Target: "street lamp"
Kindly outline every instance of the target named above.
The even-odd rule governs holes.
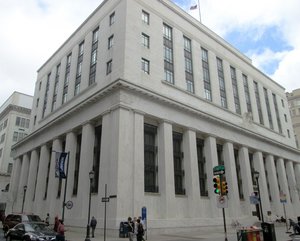
[[[261,217],[261,221],[264,222],[263,212],[262,207],[261,197],[259,184],[258,180],[260,173],[258,171],[254,171],[253,174],[253,175],[256,180],[258,191],[259,198],[260,208]]]
[[[88,220],[87,224],[86,237],[85,241],[90,241],[90,214],[91,200],[92,184],[92,182],[94,178],[95,174],[93,170],[89,172],[90,185],[89,196],[89,200],[88,215]]]
[[[25,197],[26,195],[27,185],[24,185],[23,188],[24,192],[23,197],[22,208],[22,212],[23,214],[24,207]]]

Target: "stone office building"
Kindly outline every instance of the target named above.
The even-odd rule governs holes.
[[[104,205],[101,201],[107,183],[107,195],[118,195],[107,204],[107,224],[109,229],[117,229],[120,222],[131,216],[140,216],[142,206],[147,208],[148,228],[171,228],[222,224],[222,212],[218,208],[213,186],[213,167],[224,163],[229,192],[226,214],[229,220],[256,221],[253,211],[258,211],[248,198],[258,189],[252,177],[253,170],[260,172],[259,181],[264,216],[268,213],[284,215],[279,193],[285,193],[287,200],[286,208],[288,217],[300,215],[299,195],[295,187],[300,184],[300,172],[299,151],[296,146],[284,88],[254,67],[249,59],[209,29],[190,16],[169,0],[105,0],[46,62],[38,71],[32,113],[31,134],[14,146],[15,161],[11,192],[17,200],[16,211],[21,209],[24,192],[22,186],[27,185],[24,207],[24,211],[33,211],[44,217],[47,212],[61,215],[65,181],[55,178],[55,151],[70,152],[66,196],[66,200],[72,200],[74,207],[65,211],[65,224],[84,227],[87,222],[90,180],[89,172],[94,169],[95,175],[91,182],[91,212],[98,219],[99,227],[103,227]]]

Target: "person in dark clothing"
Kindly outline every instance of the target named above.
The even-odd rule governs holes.
[[[54,227],[53,229],[56,233],[58,231],[58,227],[60,223],[58,217],[59,216],[55,216]]]
[[[143,239],[144,233],[144,229],[142,223],[141,224],[140,219],[137,219],[137,233],[136,231],[137,237],[137,241],[142,241]]]
[[[131,217],[128,217],[128,235],[129,241],[133,241],[134,235],[134,224]]]
[[[94,238],[94,234],[97,223],[97,221],[94,216],[93,216],[91,220],[90,225],[92,229],[92,238]]]
[[[56,241],[65,241],[65,231],[64,224],[63,220],[59,219],[59,224],[57,230]]]

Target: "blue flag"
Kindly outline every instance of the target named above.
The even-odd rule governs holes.
[[[67,152],[56,152],[56,158],[55,173],[55,177],[58,178],[66,178],[65,169],[65,161],[68,154]]]

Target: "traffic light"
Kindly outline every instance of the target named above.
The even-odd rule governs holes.
[[[221,193],[220,178],[221,177],[215,177],[213,178],[214,186],[214,191],[215,193],[220,195]]]
[[[222,195],[227,195],[228,193],[228,189],[227,182],[226,181],[222,181]]]

